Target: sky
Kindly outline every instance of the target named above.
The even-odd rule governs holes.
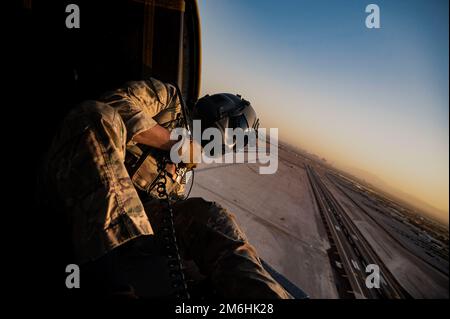
[[[283,0],[199,0],[202,29],[202,94],[222,92],[241,93],[257,110],[263,127],[278,127],[281,140],[323,157],[340,168],[366,173],[392,188],[413,196],[444,212],[439,217],[448,223],[449,187],[449,33],[449,2],[445,0]],[[380,9],[381,29],[368,29],[365,24],[366,5],[376,3]]]

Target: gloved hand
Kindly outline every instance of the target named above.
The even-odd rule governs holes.
[[[179,157],[180,155],[181,161],[180,166],[185,167],[189,170],[194,169],[197,165],[197,164],[201,162],[202,149],[200,144],[194,140],[187,140],[183,145],[178,151]]]

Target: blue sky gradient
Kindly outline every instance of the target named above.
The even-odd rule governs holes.
[[[349,0],[289,0],[285,1],[251,0],[199,0],[202,21],[203,63],[202,85],[203,93],[226,92],[240,93],[257,107],[263,127],[279,127],[280,139],[326,158],[340,168],[366,173],[365,177],[372,176],[393,188],[412,195],[447,213],[441,216],[448,221],[449,149],[449,67],[448,18],[449,2],[445,0],[397,0],[371,1]],[[371,3],[378,4],[381,12],[381,29],[367,29],[365,6]]]

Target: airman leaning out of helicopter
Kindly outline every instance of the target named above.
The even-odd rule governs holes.
[[[263,267],[255,250],[237,224],[235,218],[219,205],[201,198],[177,199],[184,187],[182,175],[193,167],[192,163],[173,164],[159,161],[158,154],[169,151],[176,141],[170,140],[170,131],[186,119],[179,91],[175,86],[150,78],[149,80],[130,82],[118,89],[106,94],[96,101],[87,101],[72,110],[65,119],[49,151],[45,172],[46,180],[46,190],[53,195],[52,204],[58,211],[63,212],[70,228],[72,246],[77,263],[88,269],[96,269],[106,283],[105,293],[114,295],[129,288],[137,297],[147,295],[139,288],[141,281],[128,271],[134,267],[130,263],[138,263],[152,254],[153,244],[147,244],[152,237],[164,238],[159,246],[168,260],[167,274],[172,280],[172,290],[167,290],[166,294],[182,296],[187,293],[184,275],[181,270],[181,260],[192,260],[198,268],[201,275],[207,277],[216,294],[223,297],[258,298],[290,298],[289,294],[277,283]],[[191,116],[211,126],[215,126],[214,108],[228,104],[227,126],[253,127],[257,120],[255,112],[249,103],[238,96],[227,94],[218,94],[200,99],[194,108]],[[151,257],[144,268],[143,272],[150,272],[153,264]],[[202,112],[201,105],[208,108],[208,112]],[[162,198],[166,190],[170,198]]]

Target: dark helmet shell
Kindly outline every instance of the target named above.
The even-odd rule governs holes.
[[[231,148],[235,146],[234,143],[229,141],[226,131],[227,128],[235,129],[240,128],[246,131],[253,130],[257,130],[259,123],[257,115],[250,102],[242,98],[241,96],[228,93],[219,93],[221,94],[207,95],[198,100],[194,109],[195,118],[201,120],[203,130],[209,127],[216,127],[221,131],[223,139],[223,144]]]

